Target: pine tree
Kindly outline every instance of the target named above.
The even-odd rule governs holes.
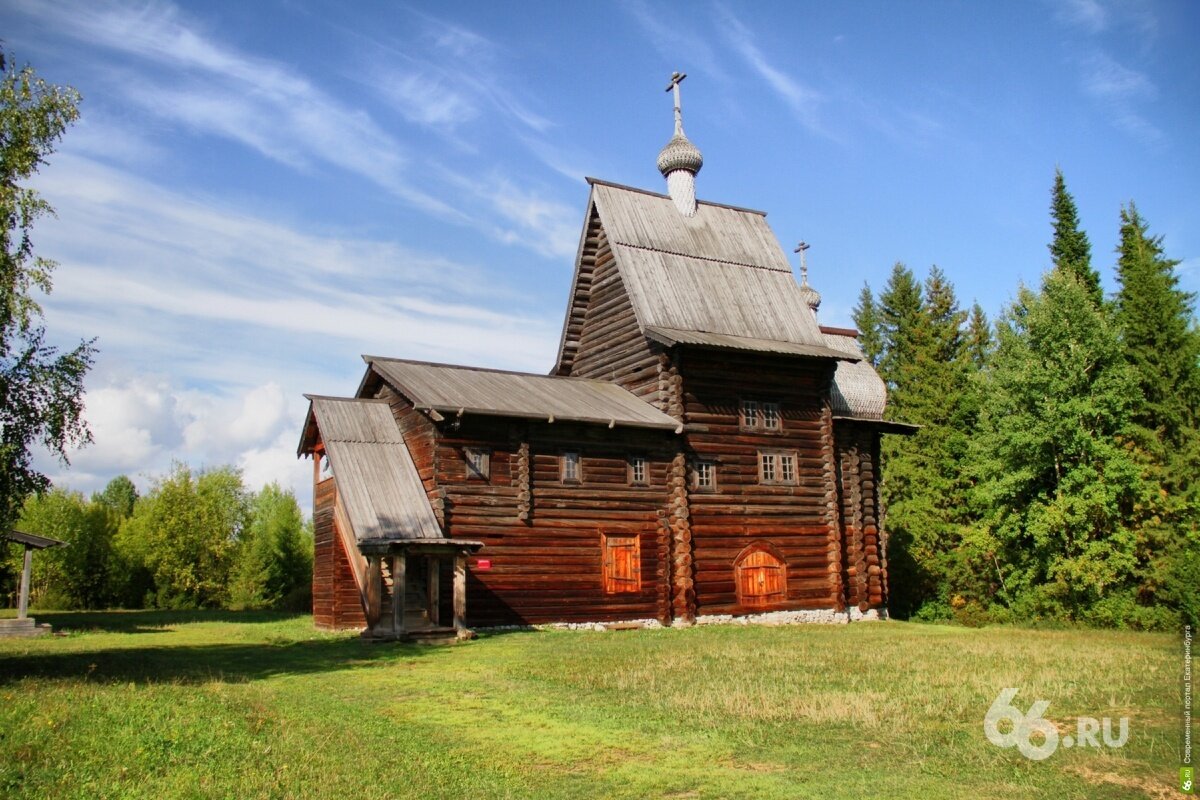
[[[923,309],[921,286],[909,269],[901,263],[896,262],[880,297],[879,310],[883,343],[878,369],[882,378],[891,388],[898,385],[904,365],[911,364],[916,358],[916,345],[914,339]],[[892,418],[902,418],[902,406],[898,403],[889,406],[894,414],[901,414]]]
[[[1062,170],[1057,168],[1052,193],[1051,214],[1054,233],[1049,249],[1054,267],[1058,271],[1074,275],[1088,290],[1097,306],[1104,302],[1099,275],[1091,266],[1091,247],[1086,233],[1080,229],[1077,210],[1074,199],[1067,189]]]
[[[1178,288],[1179,280],[1174,270],[1180,262],[1165,257],[1160,237],[1150,237],[1147,225],[1132,202],[1122,210],[1117,272],[1119,288],[1116,299],[1116,315],[1123,334],[1126,357],[1136,373],[1140,391],[1140,401],[1134,411],[1134,422],[1153,434],[1162,447],[1177,447],[1196,434],[1200,401],[1200,334],[1193,319],[1195,296]]]
[[[993,339],[990,323],[981,306],[976,302],[972,307],[968,318],[966,338],[966,350],[969,360],[976,370],[981,370],[987,365],[993,345]]]
[[[874,299],[873,294],[868,284],[864,282],[857,304],[852,313],[853,319],[859,332],[858,340],[863,349],[868,360],[873,367],[878,366],[883,349],[883,342],[882,321],[879,308]]]
[[[1146,459],[1148,478],[1159,487],[1145,508],[1140,509],[1139,556],[1145,567],[1140,589],[1145,602],[1177,608],[1192,623],[1200,621],[1200,444],[1200,336],[1194,320],[1195,296],[1179,289],[1175,268],[1179,262],[1165,257],[1161,238],[1149,235],[1148,226],[1132,202],[1121,210],[1120,243],[1118,247],[1116,317],[1122,332],[1125,357],[1134,372],[1138,386],[1132,410],[1133,436]]]
[[[970,387],[971,368],[966,358],[962,327],[967,315],[959,309],[954,287],[935,265],[925,281],[918,311],[905,337],[908,355],[895,361],[896,379],[888,402],[901,408],[905,420],[922,426],[912,437],[886,437],[884,444],[885,495],[890,535],[889,563],[898,579],[893,580],[894,610],[900,614],[913,612],[924,602],[945,594],[946,587],[962,583],[956,561],[963,523],[967,522],[967,486],[963,479],[970,434],[974,426],[975,405]],[[901,275],[892,287],[897,300],[906,296],[908,284]]]

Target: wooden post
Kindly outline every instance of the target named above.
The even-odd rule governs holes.
[[[467,556],[465,552],[460,552],[455,555],[454,564],[453,599],[453,626],[461,638],[466,632],[465,616],[466,612],[466,576]]]
[[[439,584],[440,572],[440,559],[435,556],[428,556],[426,560],[427,568],[427,586],[428,590],[427,601],[428,618],[431,625],[436,626],[440,623],[440,588]]]
[[[392,578],[393,584],[392,591],[393,629],[394,635],[398,638],[406,633],[404,616],[407,557],[405,552],[401,551],[393,555],[392,562]]]
[[[367,582],[367,601],[366,618],[368,633],[373,635],[381,616],[382,570],[382,560],[380,555],[370,555],[368,559]]]
[[[27,616],[29,596],[31,580],[31,565],[32,549],[30,545],[26,544],[24,550],[24,559],[22,575],[19,590],[19,598],[18,619],[25,619]]]

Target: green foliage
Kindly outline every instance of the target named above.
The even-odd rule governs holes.
[[[1073,275],[1088,291],[1093,302],[1098,306],[1104,301],[1099,275],[1091,266],[1091,247],[1086,233],[1080,229],[1077,210],[1074,199],[1067,189],[1061,169],[1056,169],[1054,184],[1052,190],[1051,214],[1053,229],[1053,239],[1049,247],[1054,268],[1058,271]]]
[[[31,603],[36,607],[66,609],[97,609],[107,607],[112,599],[110,591],[110,574],[113,567],[112,544],[118,521],[103,507],[88,502],[81,494],[60,489],[54,489],[42,495],[32,495],[26,502],[18,524],[19,529],[65,542],[67,546],[49,548],[36,552],[32,561]],[[20,559],[23,548],[13,547],[13,559]]]
[[[1008,592],[1022,597],[1027,612],[1034,615],[1074,615],[1132,585],[1138,564],[1135,510],[1150,490],[1125,435],[1137,382],[1125,361],[1116,327],[1095,304],[1092,291],[1069,273],[1056,270],[1046,276],[1041,294],[1025,288],[997,325],[998,345],[986,377],[980,431],[974,442],[978,506],[985,511],[974,544],[996,559]]]
[[[228,599],[230,582],[240,539],[248,521],[249,499],[242,483],[240,472],[229,466],[194,474],[185,464],[176,464],[172,472],[158,481],[147,496],[137,500],[132,516],[122,524],[118,539],[119,549],[130,564],[144,566],[153,578],[153,595],[146,599],[148,604],[166,608],[205,608],[222,606]]]
[[[916,357],[917,346],[914,340],[923,310],[921,286],[911,271],[898,261],[894,266],[879,302],[880,327],[884,346],[878,365],[878,371],[888,387],[895,387],[900,382],[902,366],[912,363]],[[903,416],[894,416],[901,409],[892,405],[893,418],[903,419]]]
[[[963,329],[967,314],[959,309],[953,286],[938,267],[932,267],[923,287],[910,280],[911,274],[895,272],[885,296],[903,299],[891,301],[893,323],[886,328],[885,351],[892,356],[893,384],[888,401],[899,418],[922,426],[912,437],[885,437],[883,446],[884,496],[888,510],[889,548],[893,611],[903,616],[914,612],[927,600],[945,594],[945,589],[963,582],[959,576],[973,573],[972,565],[963,563],[962,530],[969,521],[965,463],[977,413],[977,397]],[[917,311],[912,314],[898,314],[895,309],[902,305]],[[910,285],[916,285],[919,295],[911,298]]]
[[[257,494],[251,505],[251,520],[241,545],[230,591],[230,607],[236,609],[280,608],[284,600],[312,586],[312,536],[305,526],[299,506],[293,493],[272,483]]]
[[[972,307],[968,318],[965,347],[967,356],[974,370],[982,370],[987,366],[994,344],[990,323],[982,307],[976,302]]]
[[[29,449],[40,444],[65,461],[67,448],[90,441],[90,435],[82,418],[82,382],[94,358],[93,342],[84,342],[70,352],[59,354],[56,348],[46,344],[40,309],[33,292],[49,293],[54,262],[35,255],[31,235],[35,220],[52,212],[50,205],[25,183],[39,171],[68,127],[78,118],[79,95],[75,90],[46,84],[30,67],[10,68],[0,50],[0,216],[0,527],[8,527],[19,513],[25,498],[50,486],[47,478],[33,467]]]
[[[132,515],[138,496],[137,490],[131,479],[124,475],[120,475],[110,480],[102,492],[94,493],[91,501],[105,506],[121,519],[126,519]]]
[[[864,283],[857,304],[853,310],[853,319],[859,333],[858,340],[872,366],[878,366],[884,347],[881,312],[875,301],[870,286]]]

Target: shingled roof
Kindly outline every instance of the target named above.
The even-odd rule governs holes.
[[[568,421],[678,431],[680,423],[616,384],[594,379],[556,377],[498,370],[369,356],[363,356],[371,368],[419,409],[449,415],[461,413],[557,421]]]
[[[592,188],[588,216],[598,215],[641,330],[659,340],[721,347],[853,360],[856,356],[828,347],[793,275],[790,264],[762,212],[700,201],[693,217],[680,214],[669,197],[588,178]],[[559,372],[579,344],[567,332],[577,328],[586,307],[580,300],[580,266],[587,249],[587,231],[577,259],[572,298],[560,343]],[[694,338],[701,334],[709,334],[702,342]]]
[[[310,409],[300,449],[311,446],[315,424],[330,460],[339,500],[344,506],[357,540],[443,540],[444,535],[433,512],[419,475],[387,402],[381,400],[334,398],[306,395],[310,401]]]

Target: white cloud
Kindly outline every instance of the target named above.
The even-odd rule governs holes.
[[[721,6],[717,6],[724,33],[734,48],[788,106],[799,121],[813,133],[829,136],[819,118],[818,109],[824,100],[822,94],[789,75],[772,64],[758,46],[752,33],[732,12]]]
[[[1105,115],[1119,128],[1146,143],[1154,143],[1161,140],[1163,133],[1138,110],[1138,105],[1156,100],[1158,89],[1147,76],[1120,63],[1105,53],[1096,50],[1080,62],[1082,89],[1097,102]]]
[[[1104,6],[1097,0],[1058,0],[1056,15],[1059,20],[1092,34],[1099,33],[1107,27],[1109,15]]]

